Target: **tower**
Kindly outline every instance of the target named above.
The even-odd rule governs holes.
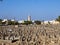
[[[31,21],[31,16],[28,16],[28,21]]]

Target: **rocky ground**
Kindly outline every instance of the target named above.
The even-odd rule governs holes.
[[[48,24],[50,25],[46,25],[42,24],[44,25],[26,25],[12,26],[13,25],[5,26],[0,26],[0,45],[60,45],[60,24],[56,25]],[[15,40],[17,39],[17,41],[13,42],[11,41]]]

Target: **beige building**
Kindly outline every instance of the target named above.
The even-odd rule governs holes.
[[[49,20],[50,24],[59,24],[59,22],[54,20],[50,21]]]
[[[50,24],[48,23],[53,24],[59,24],[59,22],[54,20],[50,20],[52,21],[44,21],[44,24]]]

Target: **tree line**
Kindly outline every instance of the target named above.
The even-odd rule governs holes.
[[[20,25],[18,24],[26,25],[33,24],[37,24],[37,25],[41,24],[41,21],[37,20],[33,21],[35,22],[29,21],[24,21],[24,23],[18,23],[18,21],[13,21],[9,20],[4,22],[1,22],[4,20],[0,19],[0,25]],[[60,23],[60,17],[59,15],[56,19],[56,21],[59,21]]]
[[[24,23],[18,23],[18,21],[13,21],[9,20],[4,22],[1,22],[4,20],[0,19],[0,25],[20,25],[18,24],[26,25],[33,24],[37,24],[37,25],[41,24],[41,21],[37,20],[33,22],[31,21],[24,21]]]

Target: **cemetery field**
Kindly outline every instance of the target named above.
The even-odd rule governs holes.
[[[47,24],[47,25],[42,24],[40,25],[10,25],[4,26],[0,26],[0,45],[60,45],[60,24],[55,25],[51,24]]]

